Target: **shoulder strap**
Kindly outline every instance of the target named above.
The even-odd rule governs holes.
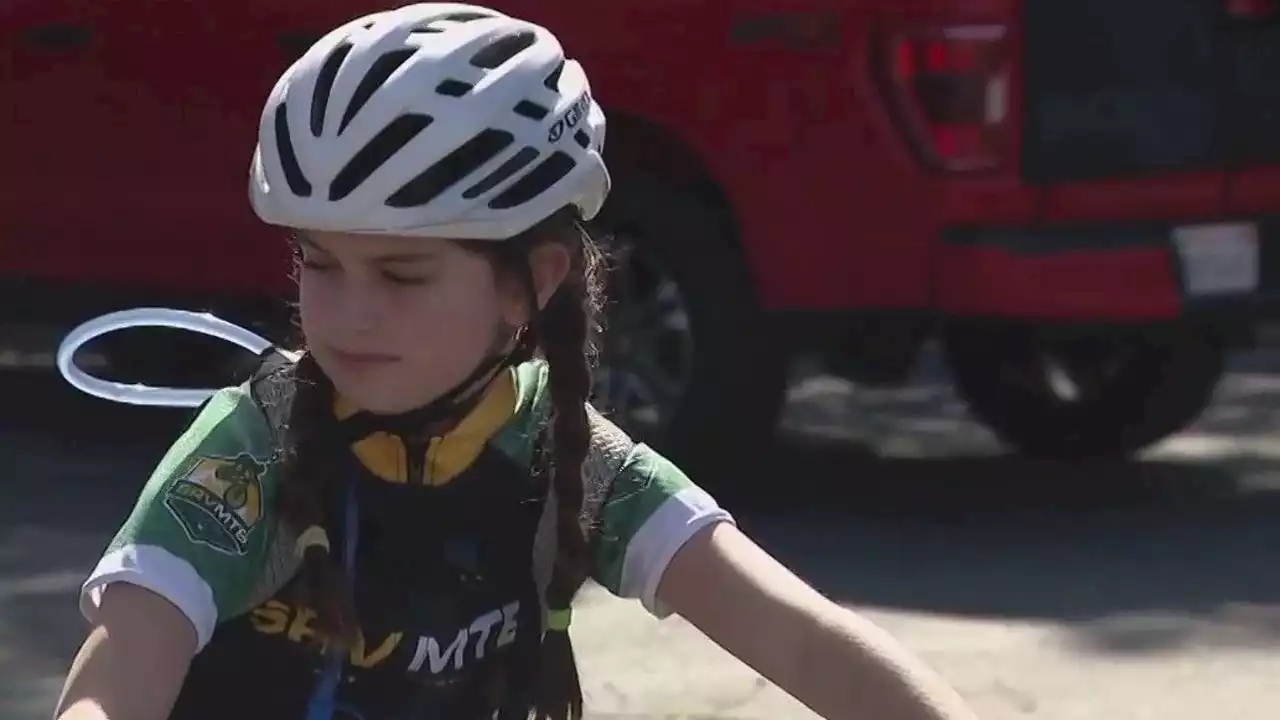
[[[296,365],[294,360],[277,348],[272,347],[259,356],[259,363],[249,379],[250,394],[258,408],[262,412],[273,432],[279,438],[287,422],[294,394],[293,376]]]
[[[270,348],[260,356],[260,361],[249,380],[250,395],[263,416],[277,442],[282,442],[294,393],[293,372],[294,360],[276,348]],[[273,528],[260,575],[244,607],[239,608],[235,615],[247,613],[274,595],[291,580],[301,567],[301,561],[296,555],[296,538],[277,524]]]
[[[615,478],[636,445],[630,437],[588,404],[587,411],[591,440],[588,455],[583,467],[584,490],[582,508],[579,518],[584,533],[590,535],[596,528],[600,512],[608,497]],[[535,576],[543,602],[543,619],[545,627],[547,609],[545,599],[556,552],[556,507],[553,484],[549,482],[542,516],[535,538],[533,564]],[[547,446],[555,439],[547,432]],[[535,453],[535,466],[539,456]],[[550,453],[544,453],[546,459]]]
[[[592,407],[587,407],[591,441],[590,449],[583,469],[584,497],[582,519],[585,531],[590,531],[595,525],[600,511],[607,499],[615,478],[635,447],[637,442]]]

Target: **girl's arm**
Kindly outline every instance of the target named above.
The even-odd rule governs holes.
[[[55,720],[165,720],[169,716],[197,647],[197,632],[185,615],[167,600],[147,589],[124,582],[107,586],[95,616],[96,624],[74,660],[55,712]]]
[[[657,591],[659,601],[692,623],[713,640],[825,718],[845,720],[970,720],[976,717],[953,688],[871,621],[823,597],[749,539],[734,524],[722,522],[702,529],[678,551],[666,569]]]
[[[193,657],[210,640],[220,619],[235,616],[254,604],[269,570],[287,567],[279,562],[275,526],[277,476],[274,437],[246,386],[218,391],[160,461],[133,508],[81,589],[80,607],[93,629],[81,648],[67,678],[56,713],[57,720],[167,720]],[[287,580],[287,573],[281,569],[277,579]]]

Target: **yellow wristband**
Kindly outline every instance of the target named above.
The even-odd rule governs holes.
[[[571,623],[572,615],[572,609],[566,608],[567,609],[553,610],[548,613],[547,622],[547,629],[551,631],[560,632],[564,632],[568,630]]]

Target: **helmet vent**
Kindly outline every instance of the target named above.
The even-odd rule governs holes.
[[[310,127],[312,135],[317,138],[322,134],[326,111],[333,84],[339,69],[352,49],[352,44],[344,43],[336,48],[327,58],[318,75],[311,104]]]
[[[463,197],[470,200],[488,192],[533,162],[541,154],[533,147],[524,147],[485,178],[463,192]]]
[[[274,126],[278,154],[288,187],[297,197],[310,197],[312,193],[312,186],[305,176],[300,167],[292,141],[287,118],[287,104],[282,103],[276,109],[274,116]]]
[[[407,208],[425,205],[491,160],[514,142],[514,136],[505,131],[486,129],[478,134],[417,176],[406,183],[387,199],[386,205],[393,208]]]
[[[505,36],[484,47],[471,58],[470,62],[473,66],[484,69],[496,69],[520,52],[533,45],[536,40],[536,35],[532,32],[521,32]]]
[[[438,94],[453,97],[460,97],[471,91],[473,87],[471,84],[454,79],[447,79],[438,84],[435,90]]]
[[[392,51],[384,54],[374,62],[357,87],[344,114],[337,132],[340,136],[358,112],[368,101],[373,94],[387,81],[391,74],[417,52],[417,48],[411,48]]]
[[[420,114],[404,114],[392,121],[375,136],[339,171],[330,185],[329,200],[336,201],[345,198],[387,161],[434,121],[432,117]]]
[[[525,203],[547,190],[576,167],[577,163],[572,157],[561,151],[556,151],[549,156],[490,202],[489,207],[495,210],[509,209]]]
[[[496,16],[490,13],[474,12],[458,12],[445,15],[436,20],[448,22],[455,22],[459,23],[487,19],[491,19]]]
[[[513,112],[524,117],[534,120],[539,121],[545,118],[550,112],[548,108],[539,104],[526,100],[522,100],[513,107]]]
[[[495,15],[477,12],[456,12],[433,18],[413,28],[410,33],[440,33],[445,31],[452,25],[486,19],[493,19]]]
[[[552,72],[547,77],[544,81],[544,86],[550,90],[558,92],[559,90],[559,82],[565,66],[565,62],[562,60]]]

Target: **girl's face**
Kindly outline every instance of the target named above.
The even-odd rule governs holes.
[[[299,295],[301,322],[309,349],[339,393],[363,409],[377,413],[398,413],[422,406],[463,382],[499,343],[506,343],[512,330],[524,322],[523,296],[512,288],[500,288],[488,259],[447,240],[324,232],[299,233],[300,252]]]

